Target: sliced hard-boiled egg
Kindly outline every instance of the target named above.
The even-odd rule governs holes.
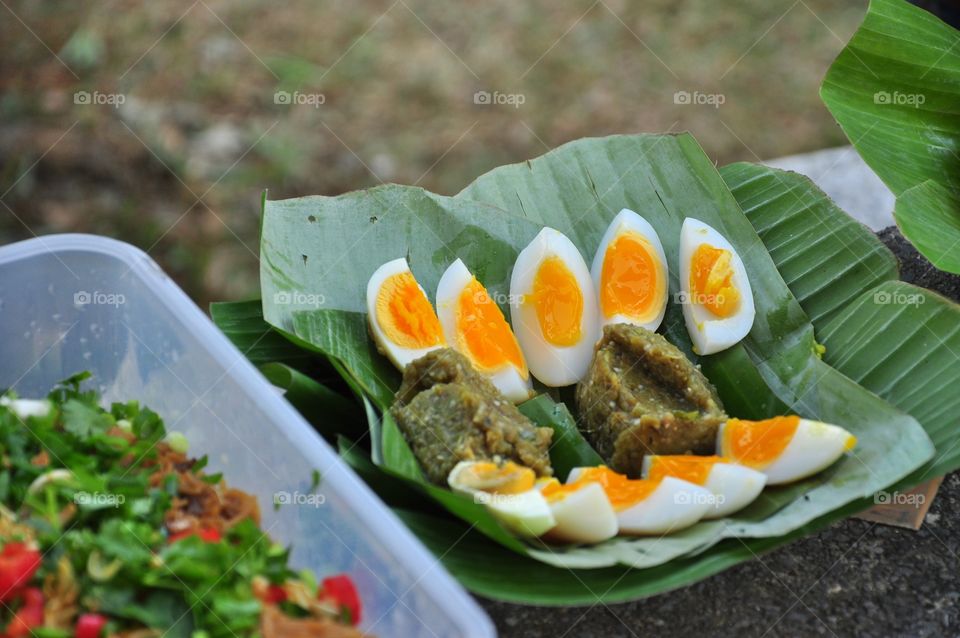
[[[568,479],[568,485],[594,483],[602,487],[616,513],[620,532],[624,534],[642,535],[665,534],[687,528],[703,518],[715,500],[712,493],[707,489],[680,479],[667,476],[660,479],[631,479],[604,466],[577,468],[572,470]]]
[[[566,236],[554,229],[548,227],[543,229],[518,256],[511,276],[510,295],[512,321],[533,375],[547,386],[565,386],[578,382],[586,373],[592,359],[594,346],[599,336],[599,325],[594,286],[588,269],[578,249]]]
[[[831,465],[856,445],[856,437],[840,427],[795,416],[781,416],[761,421],[730,419],[719,428],[718,435],[718,448],[720,455],[732,461],[758,470],[767,475],[767,485],[777,485],[791,482],[811,476]]]
[[[454,491],[471,497],[478,503],[482,504],[506,527],[518,535],[532,537],[540,536],[555,526],[556,522],[546,499],[536,486],[536,477],[532,469],[510,462],[500,464],[490,461],[460,461],[449,474],[448,483]]]
[[[618,526],[617,515],[602,486],[595,482],[587,482],[572,484],[562,484],[554,478],[539,482],[541,492],[546,499],[556,522],[555,527],[548,532],[547,538],[563,542],[586,543],[597,543],[610,539],[618,534]]]
[[[739,342],[751,330],[755,315],[753,295],[743,262],[730,242],[712,227],[696,219],[686,218],[681,229],[679,255],[679,272],[682,308],[687,328],[697,354],[704,355],[721,351]]]
[[[668,269],[663,247],[655,230],[645,219],[629,209],[623,209],[612,221],[602,238],[592,264],[591,272],[598,298],[601,324],[630,323],[655,331],[663,320],[668,296]]]
[[[532,392],[532,385],[524,355],[514,334],[500,309],[490,296],[485,288],[472,274],[463,262],[459,259],[449,266],[442,276],[437,289],[437,305],[440,322],[451,346],[466,356],[477,370],[489,378],[494,385],[511,401],[520,402],[529,398]]]
[[[758,497],[766,483],[766,475],[756,470],[730,462],[718,456],[670,455],[646,455],[643,462],[643,478],[657,480],[670,476],[704,487],[715,496],[712,505],[705,515],[705,519],[719,518],[730,515],[748,505]]]
[[[382,265],[372,274],[367,287],[367,308],[370,331],[379,349],[401,371],[410,362],[421,357],[428,352],[446,345],[440,322],[423,289],[417,282],[404,258],[398,258]]]

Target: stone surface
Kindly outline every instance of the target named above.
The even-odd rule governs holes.
[[[960,474],[948,475],[919,532],[852,519],[842,521],[822,532],[680,590],[626,604],[563,608],[538,608],[481,600],[503,637],[548,638],[576,637],[721,636],[931,636],[960,635]],[[902,278],[960,301],[960,277],[936,271],[893,228],[879,234],[901,261]]]

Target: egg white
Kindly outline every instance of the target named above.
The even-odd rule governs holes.
[[[436,299],[438,316],[449,345],[463,354],[473,362],[472,355],[460,340],[457,317],[459,300],[462,290],[475,278],[461,259],[457,259],[445,271],[438,284]],[[492,371],[480,370],[508,399],[514,402],[522,402],[532,395],[532,384],[529,374],[525,374],[509,363],[504,363],[502,367]]]
[[[618,518],[600,483],[590,483],[558,499],[547,501],[557,524],[546,534],[550,539],[563,542],[582,543],[598,543],[616,536],[618,532]]]
[[[511,320],[531,372],[544,385],[555,387],[571,385],[584,377],[592,361],[594,345],[599,338],[598,310],[594,285],[588,269],[579,251],[570,239],[555,229],[545,227],[518,256],[511,276],[510,293]],[[534,280],[542,262],[551,255],[559,258],[572,274],[583,297],[583,310],[580,323],[580,340],[571,346],[557,346],[548,342],[542,332],[534,303],[526,301],[533,291]]]
[[[755,316],[755,309],[751,286],[741,258],[730,242],[717,231],[702,221],[686,217],[681,228],[679,255],[679,274],[682,297],[682,309],[688,331],[696,353],[702,355],[712,354],[728,348],[742,340],[751,330]],[[729,251],[732,255],[731,264],[733,271],[732,283],[740,294],[740,306],[731,317],[719,318],[692,297],[690,287],[691,260],[697,248],[703,243]]]
[[[525,537],[539,537],[554,527],[556,522],[550,507],[542,493],[536,488],[516,494],[498,494],[485,492],[469,486],[460,477],[461,473],[467,471],[476,461],[460,461],[448,475],[448,483],[453,491],[471,497],[476,503],[483,504],[497,520],[512,532]]]
[[[661,325],[664,316],[669,292],[667,260],[659,237],[655,230],[643,217],[628,209],[623,209],[612,221],[603,235],[591,266],[591,273],[598,300],[599,321],[601,326],[619,323],[629,323],[654,331]],[[646,320],[639,320],[634,317],[618,313],[610,316],[605,315],[599,305],[599,297],[601,293],[601,279],[604,261],[610,244],[622,234],[628,232],[632,232],[645,238],[653,249],[661,267],[660,282],[663,292],[662,299],[658,302],[656,311]]]
[[[616,514],[620,534],[637,535],[649,535],[666,534],[687,528],[701,520],[709,511],[716,499],[708,489],[683,480],[667,476],[662,479],[657,487],[643,500],[619,510]],[[585,468],[573,468],[568,478],[568,483],[576,482]]]
[[[796,432],[781,454],[766,466],[755,468],[767,476],[767,485],[779,485],[794,482],[811,476],[829,467],[854,445],[856,440],[850,432],[838,426],[806,419],[800,419]],[[722,444],[726,423],[718,430],[718,447],[722,456],[730,456]]]
[[[712,467],[702,487],[708,490],[714,497],[710,507],[704,515],[703,519],[714,519],[728,516],[752,503],[760,495],[768,479],[764,473],[738,464],[717,462]],[[648,454],[643,461],[642,475],[645,479],[649,476],[650,466],[654,457]]]
[[[391,276],[405,272],[410,272],[409,266],[405,258],[398,258],[381,265],[373,274],[369,280],[366,293],[367,315],[370,331],[379,351],[383,354],[401,371],[411,362],[438,348],[446,347],[443,343],[425,348],[407,348],[394,343],[384,331],[377,320],[376,305],[379,292],[385,281]],[[423,292],[422,285],[418,285]]]

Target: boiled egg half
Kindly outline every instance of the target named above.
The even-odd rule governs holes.
[[[561,484],[557,479],[551,478],[539,483],[540,491],[546,499],[556,522],[555,526],[547,533],[547,538],[555,541],[579,543],[598,543],[616,536],[618,532],[618,516],[602,486],[596,482],[585,482]]]
[[[545,385],[554,387],[575,384],[586,374],[592,359],[594,346],[600,334],[595,292],[590,273],[579,251],[569,238],[555,229],[546,227],[519,254],[511,276],[510,293],[511,316],[513,324],[533,375]]]
[[[378,348],[401,371],[410,362],[421,357],[430,351],[445,346],[444,335],[438,318],[423,289],[418,283],[404,258],[398,258],[382,265],[372,274],[367,287],[367,313],[370,332]]]
[[[593,484],[601,486],[615,511],[620,534],[649,535],[665,534],[686,528],[701,520],[710,508],[714,498],[711,492],[705,488],[680,479],[668,476],[658,479],[631,479],[604,466],[575,468],[568,478],[568,485]]]
[[[831,465],[856,445],[856,438],[843,428],[793,415],[776,417],[761,421],[730,419],[719,428],[718,435],[718,448],[720,455],[734,462],[763,472],[767,477],[767,484],[776,485],[788,483],[808,477],[821,471]]]
[[[511,401],[520,402],[529,398],[532,392],[532,385],[524,353],[503,314],[486,289],[473,275],[461,260],[457,259],[446,270],[439,281],[436,298],[440,323],[451,346],[466,356],[477,370],[489,378],[494,385]]]
[[[455,492],[472,497],[476,503],[482,504],[506,527],[520,536],[531,537],[540,536],[555,526],[556,522],[546,498],[539,489],[535,489],[536,477],[533,470],[510,461],[500,464],[490,461],[460,461],[448,475],[448,483]]]
[[[721,351],[737,343],[747,335],[752,327],[755,315],[754,302],[750,285],[743,262],[730,242],[717,231],[702,221],[686,217],[681,228],[679,255],[679,270],[682,310],[695,353],[705,355]]]
[[[704,516],[705,520],[727,516],[750,504],[760,495],[766,483],[766,475],[756,470],[730,462],[718,456],[672,455],[646,455],[643,462],[643,478],[657,480],[667,477],[674,477],[701,486],[710,491],[714,498],[710,508]]]
[[[628,209],[623,209],[612,221],[602,238],[591,267],[591,273],[597,293],[601,326],[618,323],[631,323],[655,332],[664,318],[668,294],[668,272],[666,259],[661,242],[654,228],[638,214]]]

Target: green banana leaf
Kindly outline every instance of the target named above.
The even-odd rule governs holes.
[[[743,562],[755,559],[765,553],[816,532],[865,508],[861,502],[853,502],[780,537],[757,539],[727,539],[698,554],[677,558],[659,566],[643,569],[629,569],[620,565],[597,569],[558,569],[538,560],[526,559],[490,543],[480,534],[448,519],[401,508],[394,510],[423,543],[442,559],[443,564],[462,584],[475,593],[490,598],[528,605],[596,605],[630,601],[674,590],[706,578]]]
[[[895,260],[870,231],[849,218],[803,176],[752,164],[737,164],[721,168],[721,173],[765,242],[787,282],[809,312],[825,308],[820,317],[835,321],[815,321],[819,337],[826,343],[826,360],[919,419],[938,446],[937,457],[898,484],[900,490],[960,466],[960,446],[955,446],[960,407],[956,393],[960,374],[960,307],[936,294],[896,281]],[[482,594],[530,604],[588,604],[616,602],[667,591],[708,576],[871,506],[873,498],[855,502],[778,539],[724,541],[698,557],[675,559],[663,567],[625,572],[620,569],[578,570],[565,574],[531,561],[518,562],[514,555],[490,548],[480,550],[475,544],[483,541],[472,533],[460,541],[468,546],[444,558],[445,565],[472,590]],[[824,285],[849,284],[842,303],[834,304],[800,267],[789,276],[791,262],[810,260],[817,249],[836,254],[817,269]],[[443,525],[452,525],[405,509],[398,512],[425,543],[439,553],[446,550]],[[806,228],[797,221],[812,216],[816,219],[820,242],[793,241]],[[474,565],[469,558],[474,551],[485,551],[484,566]],[[849,291],[858,289],[862,298],[846,304]],[[891,355],[890,342],[904,344]],[[858,259],[850,257],[844,246],[849,246]],[[818,294],[804,295],[804,290],[814,290]]]
[[[806,177],[799,174],[744,162],[725,166],[720,169],[721,175],[764,244],[784,280],[814,325],[818,328],[846,307],[864,292],[883,282],[898,278],[897,262],[894,256],[870,230],[842,211]]]
[[[706,373],[716,383],[730,413],[755,417],[758,404],[769,413],[783,405],[808,416],[843,424],[862,439],[855,456],[798,490],[810,490],[806,499],[788,490],[770,492],[763,511],[777,511],[760,519],[747,513],[725,522],[699,525],[665,543],[644,539],[618,539],[607,545],[531,555],[551,563],[582,567],[621,563],[637,566],[654,565],[684,553],[700,551],[728,536],[754,537],[781,536],[845,504],[867,496],[905,476],[933,454],[933,448],[918,424],[836,372],[817,358],[811,323],[781,278],[761,242],[714,167],[690,136],[636,136],[577,141],[529,163],[498,169],[480,179],[455,198],[440,197],[416,188],[389,186],[332,198],[316,197],[265,203],[262,239],[262,279],[265,319],[297,340],[333,357],[373,350],[362,329],[341,330],[337,316],[362,312],[366,278],[384,260],[405,255],[425,289],[432,290],[446,265],[459,255],[492,292],[506,292],[509,271],[517,253],[546,222],[566,233],[589,258],[609,220],[624,205],[644,214],[659,229],[670,263],[676,264],[679,227],[685,215],[697,216],[728,235],[747,265],[758,306],[757,320],[749,338],[740,347],[700,360]],[[671,304],[664,330],[681,348],[690,349],[679,308]],[[349,373],[370,387],[382,384],[383,378],[366,362]],[[323,310],[270,302],[276,300],[312,297],[325,299]],[[670,290],[678,290],[674,267]]]
[[[785,280],[813,321],[818,339],[825,346],[824,360],[841,372],[920,421],[938,450],[936,457],[900,483],[906,488],[960,467],[960,446],[955,445],[960,427],[960,396],[954,391],[960,379],[960,306],[934,293],[899,281],[895,257],[869,229],[850,218],[804,176],[753,164],[741,163],[723,167],[720,172],[777,264]]]
[[[275,386],[284,390],[284,397],[324,436],[332,440],[339,434],[358,436],[362,434],[362,430],[358,428],[362,415],[356,402],[318,382],[305,374],[283,363],[271,362],[259,366],[260,372]]]
[[[266,363],[281,362],[294,366],[318,360],[317,355],[294,344],[281,333],[275,330],[263,319],[261,300],[238,302],[215,302],[210,305],[210,315],[215,324],[252,363],[258,366]]]
[[[896,220],[905,236],[937,267],[960,274],[960,208],[955,196],[960,190],[960,157],[957,152],[960,141],[960,32],[904,0],[871,0],[864,22],[830,68],[821,88],[821,97],[864,160],[898,196],[930,179],[944,187],[940,190],[925,190],[897,206]]]
[[[864,293],[824,327],[820,335],[827,349],[825,358],[863,386],[915,417],[924,427],[936,445],[937,453],[935,457],[905,480],[906,487],[960,468],[960,395],[957,391],[960,386],[960,306],[933,292],[899,281],[890,281]],[[881,359],[876,353],[880,347],[887,355]]]
[[[960,273],[960,197],[952,191],[932,180],[928,180],[902,193],[897,199],[894,211],[894,217],[901,231],[933,265],[942,270],[954,273]]]

